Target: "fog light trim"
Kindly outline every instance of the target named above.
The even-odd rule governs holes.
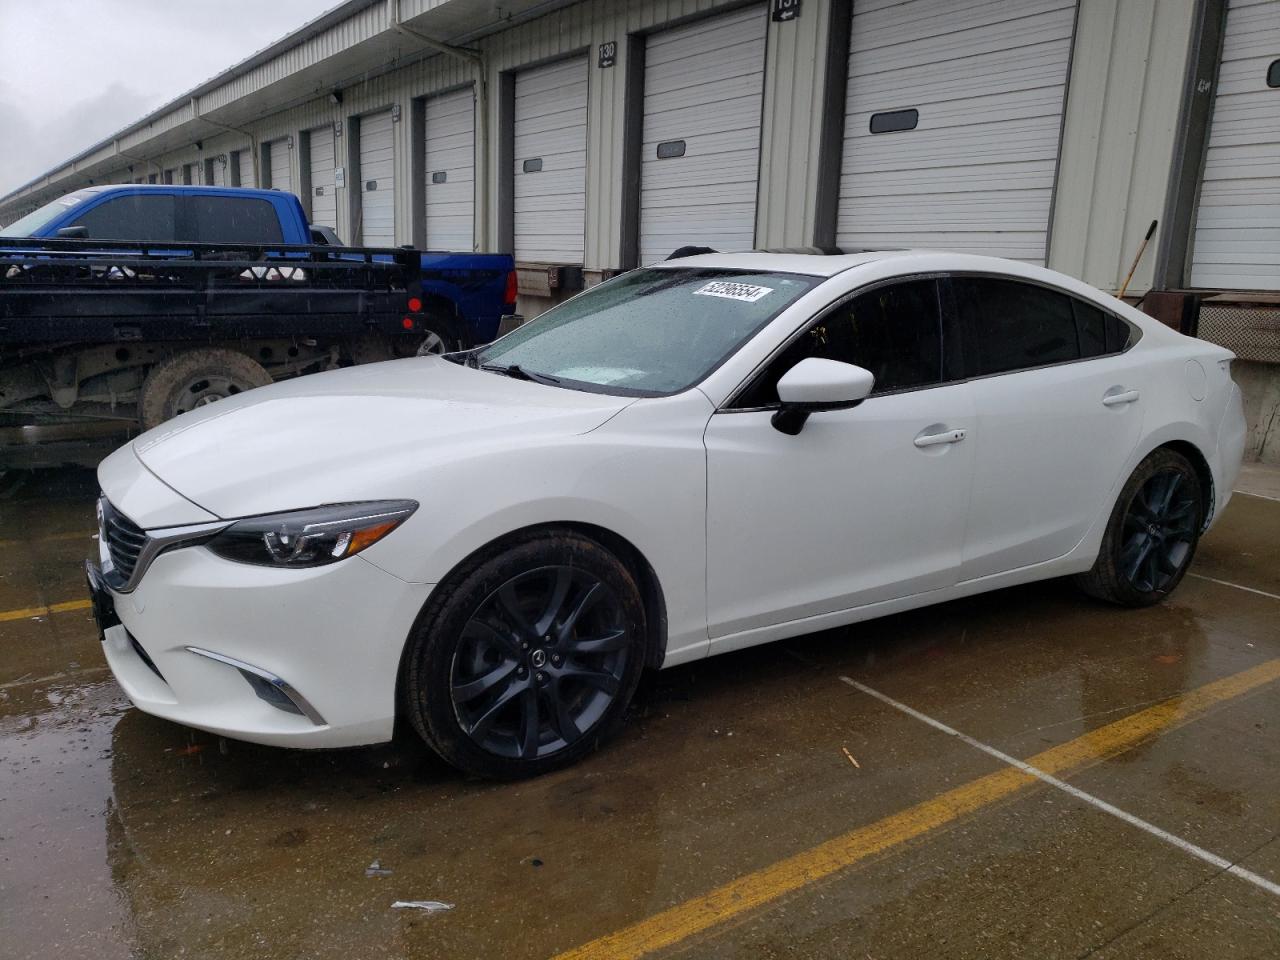
[[[230,666],[239,671],[256,695],[265,702],[284,712],[300,714],[317,726],[325,726],[326,722],[317,710],[286,680],[268,671],[238,659],[194,646],[186,646],[186,651]]]

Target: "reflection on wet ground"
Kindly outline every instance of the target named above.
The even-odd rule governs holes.
[[[1085,601],[1063,583],[1034,585],[719,658],[648,677],[622,737],[583,765],[533,782],[500,786],[461,778],[406,735],[387,747],[333,752],[292,752],[223,741],[132,711],[106,672],[86,610],[0,619],[0,953],[7,957],[552,957],[864,824],[871,824],[1000,768],[997,762],[840,683],[847,674],[1012,755],[1028,757],[1175,695],[1279,657],[1280,581],[1280,502],[1238,495],[1196,559],[1195,572],[1171,603],[1146,611],[1118,611]],[[1280,956],[1280,899],[1047,787],[1013,794],[950,827],[893,848],[725,925],[698,930],[668,951],[699,957]],[[1280,879],[1280,687],[1270,684],[1071,777],[1076,785],[1275,881]],[[91,549],[93,474],[60,470],[0,499],[0,611],[30,611],[83,597],[79,562]],[[455,909],[435,914],[390,908],[394,900],[441,900]]]

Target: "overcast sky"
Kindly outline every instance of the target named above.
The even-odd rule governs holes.
[[[208,4],[192,0],[0,0],[0,197],[278,39],[337,4],[340,0],[219,0]]]

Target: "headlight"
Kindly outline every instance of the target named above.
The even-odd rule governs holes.
[[[411,515],[418,508],[418,503],[406,500],[339,504],[279,514],[249,518],[238,521],[207,542],[208,548],[221,557],[238,562],[280,567],[303,568],[332,563],[358,553],[380,540]]]

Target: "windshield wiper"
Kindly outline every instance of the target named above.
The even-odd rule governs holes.
[[[540,383],[548,385],[559,385],[561,382],[559,378],[547,374],[526,370],[517,364],[504,365],[500,364],[483,364],[480,369],[501,374],[516,379]]]

